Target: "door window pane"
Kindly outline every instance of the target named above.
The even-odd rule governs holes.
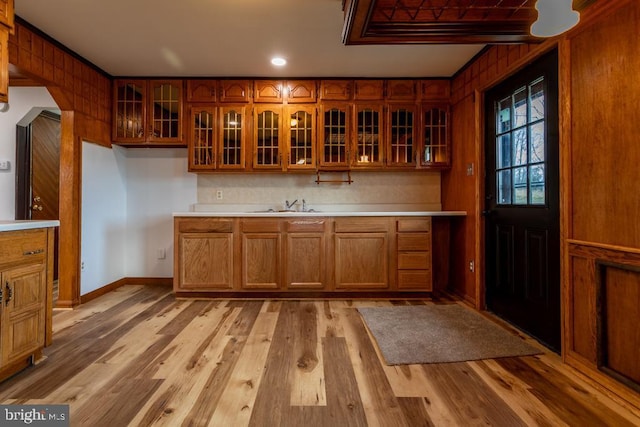
[[[538,122],[530,127],[529,133],[530,143],[530,163],[545,162],[545,137],[544,133],[545,123],[543,122]]]
[[[497,138],[497,168],[501,169],[507,167],[511,166],[511,134],[507,133]]]
[[[499,102],[497,120],[497,125],[498,133],[508,132],[511,128],[511,96]]]
[[[527,132],[526,128],[522,128],[513,132],[513,165],[516,166],[523,165],[527,163],[527,148],[528,144],[527,139]]]
[[[544,82],[542,78],[541,78],[530,85],[529,89],[530,93],[530,115],[529,122],[533,122],[539,120],[544,119],[545,115],[545,105],[544,86]]]
[[[513,193],[513,204],[527,204],[528,191],[527,190],[527,167],[522,167],[518,168],[513,168],[513,182],[514,186]]]
[[[514,116],[514,123],[513,127],[515,128],[523,126],[527,124],[528,112],[528,96],[526,88],[523,87],[516,92],[513,96],[514,110],[513,114]]]
[[[530,200],[530,204],[537,205],[544,205],[546,201],[545,182],[545,166],[542,164],[538,165],[530,166],[530,175],[529,179],[530,185],[530,192],[529,196]]]
[[[506,169],[508,170],[499,171],[497,178],[497,187],[498,200],[499,204],[511,204],[511,169]]]

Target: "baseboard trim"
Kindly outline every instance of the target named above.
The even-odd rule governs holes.
[[[127,285],[137,285],[160,286],[173,287],[173,278],[156,278],[134,277],[126,277],[115,281],[88,293],[80,297],[80,304],[84,304],[118,288]]]

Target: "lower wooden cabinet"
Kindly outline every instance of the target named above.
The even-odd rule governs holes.
[[[241,218],[175,217],[175,249],[174,290],[181,293],[231,291],[239,292],[276,291],[282,292],[305,291],[351,292],[366,291],[430,291],[432,287],[431,256],[431,219],[427,217],[405,219],[396,217],[273,217]]]
[[[52,291],[53,229],[41,228],[0,233],[0,380],[4,379],[25,367],[41,356],[41,351],[51,340]]]

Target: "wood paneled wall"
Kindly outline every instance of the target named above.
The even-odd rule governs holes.
[[[640,407],[638,388],[604,373],[601,368],[603,349],[614,355],[610,362],[633,378],[640,376],[640,369],[625,357],[628,352],[637,355],[638,339],[631,326],[640,323],[640,312],[632,305],[615,310],[602,304],[638,297],[640,284],[640,233],[638,184],[640,180],[640,141],[636,127],[640,120],[640,81],[637,76],[640,65],[640,2],[633,0],[597,1],[583,13],[580,25],[563,36],[537,45],[490,47],[455,77],[452,85],[453,113],[452,146],[452,169],[442,175],[442,201],[444,210],[467,210],[466,220],[453,230],[453,277],[451,290],[482,308],[484,304],[484,224],[480,214],[484,204],[484,138],[483,93],[551,48],[559,47],[560,104],[562,296],[563,310],[563,357],[567,362],[619,396]],[[603,324],[608,324],[613,334],[625,333],[625,323],[629,326],[629,339],[625,340],[616,335],[607,341],[603,336]],[[476,259],[476,274],[468,271],[468,261]],[[474,165],[474,175],[467,175],[467,166]],[[597,316],[603,310],[609,312],[609,319]]]
[[[83,62],[24,24],[17,19],[15,33],[9,37],[9,62],[23,74],[47,87],[49,91],[61,110],[60,195],[60,221],[59,296],[57,306],[62,307],[73,307],[80,302],[80,227],[81,149],[83,140],[111,147],[111,78]]]

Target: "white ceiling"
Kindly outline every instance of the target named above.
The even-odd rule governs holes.
[[[17,15],[113,76],[297,77],[450,77],[485,46],[483,45],[423,45],[345,46],[340,42],[343,23],[342,0],[15,0],[15,10]],[[288,60],[287,66],[278,69],[268,62],[273,55],[280,55]]]

